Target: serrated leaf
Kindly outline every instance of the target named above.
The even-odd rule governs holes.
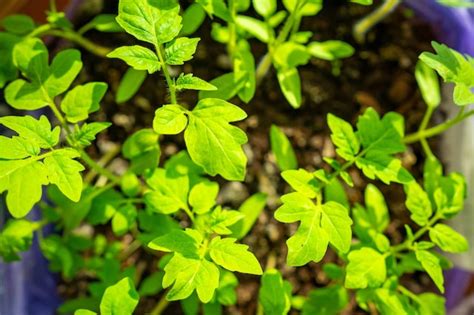
[[[152,240],[148,245],[149,248],[156,250],[167,252],[175,252],[189,258],[199,258],[198,251],[198,245],[195,239],[189,234],[182,230],[175,230],[168,233]]]
[[[7,207],[14,218],[23,218],[41,198],[42,194],[42,186],[48,184],[47,171],[43,163],[34,160],[32,158],[24,160],[15,160],[9,161],[0,160],[0,192],[8,191],[6,198]]]
[[[193,76],[193,74],[187,74],[181,73],[179,77],[177,78],[176,83],[176,89],[179,90],[187,89],[194,90],[210,91],[217,90],[217,87],[209,83],[204,80],[197,77]]]
[[[432,253],[426,250],[416,250],[415,255],[416,253],[416,258],[421,264],[423,268],[429,275],[436,285],[441,292],[444,293],[444,279],[440,263],[440,259]]]
[[[106,55],[110,58],[117,58],[122,60],[132,67],[137,70],[147,70],[150,74],[160,70],[161,64],[158,59],[157,55],[149,49],[138,45],[132,46],[124,46],[117,48],[113,51]]]
[[[239,121],[247,117],[246,113],[238,107],[222,100],[218,99],[202,99],[192,111],[187,113],[189,122],[184,135],[189,154],[194,162],[202,167],[209,175],[213,176],[219,174],[227,180],[244,180],[246,169],[247,158],[241,146],[247,142],[247,137],[245,133],[237,127],[230,125],[231,122]]]
[[[209,246],[209,252],[211,257],[214,262],[228,270],[233,271],[237,271],[243,273],[254,274],[259,275],[263,273],[261,267],[255,256],[247,250],[249,246],[235,243],[236,239],[232,238],[226,238],[222,239],[218,236],[213,238]]]
[[[356,165],[363,171],[364,175],[370,179],[374,179],[376,178],[380,179],[383,183],[388,184],[391,182],[403,183],[407,183],[413,180],[412,175],[401,165],[401,161],[388,155],[385,155],[381,152],[375,151],[371,151],[362,157],[356,160]]]
[[[261,279],[261,285],[259,291],[259,302],[263,309],[264,314],[269,315],[284,315],[288,313],[291,307],[291,302],[292,294],[291,296],[292,287],[290,283],[282,278],[281,274],[276,269],[266,270]]]
[[[305,170],[301,168],[297,170],[288,170],[281,173],[281,175],[286,182],[295,190],[300,193],[309,198],[315,198],[316,194],[319,189],[317,180],[315,178],[312,174]]]
[[[294,235],[287,240],[288,254],[287,263],[291,266],[301,266],[311,261],[317,262],[321,260],[326,252],[329,240],[329,236],[325,229],[320,226],[320,219],[322,211],[321,206],[317,206],[303,194],[296,192],[284,195],[281,199],[284,204],[275,211],[275,218],[279,221],[285,223],[290,223],[300,221],[302,222]]]
[[[113,124],[106,122],[94,122],[90,123],[86,123],[82,124],[78,131],[75,132],[70,135],[70,139],[74,142],[84,147],[89,146],[99,133],[111,126]]]
[[[376,287],[380,286],[385,281],[387,272],[386,269],[385,256],[371,248],[365,247],[360,249],[351,251],[348,256],[349,262],[346,269],[346,273],[345,284],[346,288],[355,289],[359,288]]]
[[[186,61],[188,61],[192,59],[197,47],[197,45],[201,38],[194,38],[180,37],[171,42],[166,46],[165,51],[165,63],[169,65],[182,65]]]
[[[188,120],[185,114],[186,110],[179,105],[170,104],[168,105],[164,105],[155,111],[155,116],[153,122],[153,128],[157,133],[162,134],[177,134],[183,131],[186,127]]]
[[[32,156],[38,155],[40,152],[40,147],[36,143],[22,137],[14,136],[10,138],[2,136],[0,136],[0,159],[9,160],[14,160],[26,158]]]
[[[166,288],[173,285],[167,295],[167,299],[171,301],[184,299],[189,297],[195,289],[199,298],[203,303],[208,303],[212,298],[219,284],[219,270],[216,265],[204,259],[193,259],[187,258],[176,252],[167,264],[165,268],[165,275],[163,279],[163,287]]]
[[[408,209],[411,213],[411,219],[419,225],[422,226],[426,225],[433,213],[432,206],[427,194],[416,181],[413,181],[404,186],[405,192],[407,194],[407,198],[405,203]]]
[[[16,132],[21,137],[37,144],[41,148],[48,149],[56,145],[59,141],[60,127],[58,126],[51,130],[51,125],[47,117],[43,115],[38,119],[31,117],[33,116],[6,116],[0,117],[0,124]]]
[[[74,158],[78,157],[79,153],[74,150],[67,150],[66,149],[59,151],[53,151],[51,155],[47,156],[43,161],[48,173],[48,177],[51,184],[57,185],[61,192],[72,201],[78,202],[80,199],[83,187],[82,177],[80,173],[84,168],[80,163],[74,160]]]
[[[348,210],[342,205],[336,202],[330,201],[322,205],[322,209],[321,226],[326,232],[328,236],[330,243],[337,249],[343,253],[345,253],[349,251],[352,238],[352,233],[351,229],[352,221],[349,215]]]
[[[152,191],[145,193],[145,202],[152,209],[157,212],[167,214],[173,213],[181,209],[187,209],[187,205],[189,185],[189,179],[187,175],[181,176],[172,176],[163,169],[159,168],[156,169],[151,177],[147,179],[147,183],[152,189]]]
[[[440,223],[429,229],[429,235],[431,240],[444,251],[454,253],[459,253],[467,251],[469,247],[467,240],[463,236],[447,225]]]
[[[134,36],[138,39],[153,44],[161,43],[172,40],[179,32],[180,17],[178,16],[179,7],[177,3],[173,1],[163,2],[155,0],[151,1],[145,0],[121,0],[119,3],[119,13],[116,20],[123,29],[128,33]]]
[[[90,82],[83,85],[79,85],[68,92],[61,103],[61,110],[66,114],[66,118],[69,122],[74,123],[87,119],[90,113],[97,111],[100,107],[100,102],[104,95],[107,89],[107,84],[102,82]]]
[[[337,154],[346,160],[351,160],[359,153],[360,149],[360,144],[358,139],[351,125],[345,121],[331,114],[328,114],[328,124],[331,130],[331,139],[337,148],[336,150]]]
[[[100,304],[100,313],[103,315],[125,315],[132,314],[138,304],[139,300],[139,296],[135,289],[133,282],[130,277],[129,279],[128,277],[121,280],[114,285],[107,288],[105,291]]]
[[[270,131],[270,138],[271,148],[274,155],[278,166],[281,171],[285,171],[298,168],[296,156],[290,141],[280,128],[275,125],[272,125]]]

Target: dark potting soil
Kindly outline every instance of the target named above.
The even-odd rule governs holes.
[[[315,17],[304,18],[300,29],[314,32],[312,40],[321,41],[335,39],[347,41],[356,48],[355,56],[335,63],[314,59],[300,70],[304,102],[299,110],[292,109],[282,95],[274,72],[270,71],[258,88],[254,99],[247,105],[236,99],[231,101],[246,110],[249,117],[238,125],[248,133],[249,142],[245,147],[249,160],[246,180],[242,183],[229,183],[216,178],[221,184],[220,202],[231,208],[237,208],[245,198],[257,192],[265,192],[269,196],[268,205],[247,237],[243,240],[264,266],[274,258],[274,265],[292,285],[294,294],[305,295],[312,289],[327,285],[329,280],[322,271],[322,265],[327,262],[342,263],[330,248],[322,263],[312,263],[300,268],[288,267],[285,263],[287,250],[285,240],[297,229],[297,224],[282,224],[273,219],[273,212],[278,206],[278,197],[290,190],[281,178],[270,151],[268,135],[271,124],[281,126],[290,139],[297,154],[299,166],[311,170],[326,167],[321,158],[336,156],[330,140],[326,119],[327,113],[332,113],[354,123],[359,115],[368,107],[373,107],[381,114],[392,110],[401,114],[406,118],[407,133],[415,131],[423,116],[425,107],[417,88],[413,73],[418,56],[422,51],[431,50],[430,41],[434,39],[429,26],[414,17],[407,8],[401,7],[368,33],[367,42],[360,45],[354,42],[351,34],[354,23],[374,8],[348,4],[344,1],[328,1],[323,11]],[[83,51],[84,70],[79,81],[106,81],[110,87],[100,110],[92,119],[115,122],[106,134],[100,136],[97,147],[91,149],[91,155],[100,156],[100,149],[111,143],[121,144],[133,131],[151,127],[155,108],[167,103],[165,79],[159,74],[150,75],[134,98],[121,106],[113,100],[121,77],[127,68],[125,64],[117,60],[103,59]],[[194,36],[201,38],[195,58],[182,67],[176,67],[173,72],[191,72],[201,78],[209,80],[229,71],[229,62],[224,45],[214,42],[210,37],[211,22],[207,20]],[[403,224],[411,224],[404,204],[405,196],[400,185],[387,186],[375,181],[387,199],[392,221],[386,232],[393,245],[402,242],[404,235]],[[226,314],[256,314],[259,277],[239,275],[238,303],[226,310]],[[137,251],[124,261],[123,267],[133,265],[138,267],[144,276],[156,270],[157,256],[144,251]],[[92,279],[81,272],[77,280],[61,282],[58,290],[65,299],[86,295],[86,283]],[[136,44],[135,39],[125,34],[111,34],[91,33],[88,38],[107,47]],[[409,148],[402,158],[405,167],[419,179],[421,174],[423,157],[420,148],[416,145]],[[346,187],[350,203],[363,203],[363,191],[369,181],[353,168],[351,174],[355,183],[354,188]],[[415,292],[435,290],[427,275],[416,274],[403,278],[404,285]],[[163,137],[161,141],[163,160],[184,147],[182,137]],[[159,297],[142,298],[136,313],[143,314],[152,309]],[[197,102],[197,92],[187,92],[180,95],[179,100],[191,107]],[[250,40],[257,64],[266,48],[255,40]],[[105,1],[101,13],[116,13],[116,1]],[[353,299],[344,314],[363,314]],[[97,10],[89,6],[78,22],[87,21]],[[180,307],[173,302],[165,314],[180,314]],[[114,238],[108,227],[100,227],[98,231]],[[119,159],[113,162],[119,173],[123,167],[123,162]],[[438,111],[433,119],[441,121],[443,114]],[[133,239],[127,235],[122,241],[127,244]],[[436,149],[436,138],[431,145]]]

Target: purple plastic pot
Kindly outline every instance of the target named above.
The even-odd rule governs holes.
[[[36,239],[30,251],[23,254],[23,261],[7,265],[0,263],[0,315],[53,315],[60,302],[56,289],[56,278],[47,270],[47,262],[41,254]],[[405,0],[404,4],[413,9],[419,17],[424,19],[433,25],[433,29],[439,40],[464,53],[474,55],[474,10],[446,7],[439,4],[434,0]],[[455,268],[446,273],[446,288],[447,308],[451,309],[459,304],[465,295],[472,274],[464,270]],[[69,17],[81,0],[73,0],[69,12]],[[0,226],[2,226],[6,211],[0,206]],[[38,219],[39,213],[37,209],[31,213],[30,219]]]

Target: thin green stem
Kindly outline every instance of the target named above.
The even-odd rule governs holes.
[[[428,107],[423,118],[419,128],[419,130],[425,130],[428,125],[429,122],[434,111],[434,107]]]
[[[177,104],[176,89],[174,82],[170,75],[168,68],[168,66],[165,61],[164,56],[164,50],[162,46],[163,45],[156,45],[155,48],[158,58],[161,64],[162,69],[168,86],[170,96],[170,100],[172,104]]]
[[[460,111],[457,116],[443,123],[433,127],[424,130],[420,130],[412,134],[408,135],[404,138],[404,143],[409,144],[417,142],[423,139],[429,138],[437,135],[445,131],[458,123],[471,116],[474,115],[474,109],[466,112]]]
[[[164,292],[160,299],[151,312],[150,315],[161,315],[166,308],[168,307],[169,303],[169,302],[166,298],[166,292]]]
[[[401,251],[407,250],[411,248],[412,248],[414,242],[423,236],[436,222],[442,218],[441,214],[437,213],[436,213],[426,225],[415,233],[413,237],[413,238],[391,248],[391,254],[395,254]]]
[[[107,164],[117,156],[121,151],[121,146],[117,145],[109,151],[105,153],[101,159],[97,162],[98,165],[104,168]],[[90,183],[95,178],[98,173],[93,169],[91,169],[91,170],[84,178],[84,182],[86,183]]]
[[[370,29],[377,24],[395,9],[401,2],[401,0],[385,0],[383,4],[374,11],[365,17],[357,23],[354,27],[353,33],[356,41],[360,42],[364,42],[365,36]]]
[[[45,24],[38,27],[25,36],[29,38],[34,37],[38,37],[51,30],[54,27],[50,24]]]
[[[85,38],[79,34],[73,31],[69,30],[52,29],[50,30],[38,35],[50,35],[66,39],[71,41],[83,47],[83,48],[96,55],[105,58],[112,50],[109,48],[96,44]]]
[[[117,185],[121,184],[120,183],[120,178],[107,169],[103,167],[96,162],[81,148],[76,148],[79,152],[82,160],[92,169],[99,174],[105,177],[113,183]]]

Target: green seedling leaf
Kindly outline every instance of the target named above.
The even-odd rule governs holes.
[[[103,131],[113,124],[106,122],[93,122],[91,123],[86,123],[82,124],[78,131],[73,132],[69,137],[72,142],[80,146],[85,147],[90,145],[96,138],[97,134]]]
[[[208,14],[212,17],[215,15],[220,18],[227,22],[231,21],[233,19],[232,18],[224,0],[196,0],[196,2],[200,4]]]
[[[183,12],[182,19],[183,17],[182,23],[182,27],[180,35],[185,36],[191,35],[197,31],[204,21],[206,16],[205,12],[202,6],[197,3],[193,3]]]
[[[102,298],[100,305],[100,313],[104,315],[121,315],[132,314],[138,304],[139,296],[135,289],[133,282],[131,278],[124,278],[114,285],[106,289]]]
[[[276,12],[277,4],[276,0],[252,0],[253,6],[256,12],[260,15],[265,18],[269,18],[271,16]]]
[[[326,315],[335,315],[339,314],[345,308],[349,302],[349,297],[347,291],[343,286],[339,285],[335,285],[310,291],[308,298],[305,302],[303,306],[302,314],[305,315],[317,314]]]
[[[407,195],[406,203],[407,208],[411,213],[411,219],[419,225],[424,227],[428,222],[433,213],[430,201],[427,194],[417,182],[413,181],[404,186],[405,192]]]
[[[178,35],[181,27],[181,18],[178,13],[179,11],[179,5],[173,1],[151,1],[145,0],[121,0],[119,3],[119,13],[116,20],[121,27],[128,33],[140,40],[153,44],[162,44],[170,41]]]
[[[422,96],[424,100],[428,107],[433,108],[438,107],[441,102],[441,96],[439,83],[438,78],[435,71],[420,60],[417,63],[415,71],[415,77]]]
[[[48,79],[45,81],[44,86],[47,91],[50,98],[52,98],[63,93],[68,90],[72,83],[79,73],[82,68],[81,53],[75,49],[69,49],[59,52],[54,58],[51,64]]]
[[[288,251],[288,264],[292,266],[300,266],[312,261],[319,262],[325,254],[329,242],[342,252],[348,252],[351,240],[351,227],[352,221],[348,214],[348,210],[338,203],[330,201],[322,205],[317,205],[301,193],[296,192],[285,195],[281,198],[283,204],[275,213],[275,217],[279,222],[288,223],[302,221],[295,234],[287,241]]]
[[[276,160],[278,166],[281,171],[293,170],[298,167],[296,156],[290,141],[281,129],[275,125],[272,125],[270,131],[270,138],[271,148]]]
[[[244,84],[238,94],[239,98],[247,104],[253,97],[255,93],[256,89],[255,62],[249,43],[245,40],[241,39],[238,43],[235,51],[233,55],[234,80],[239,81],[244,80]]]
[[[290,283],[282,278],[281,274],[276,269],[266,270],[261,279],[261,285],[259,291],[259,302],[263,309],[264,314],[269,315],[286,315],[290,311],[292,294],[291,295],[292,287]]]
[[[228,270],[251,274],[261,275],[263,273],[260,264],[254,255],[247,250],[249,246],[235,243],[236,239],[232,238],[226,238],[222,239],[218,236],[213,238],[209,246],[209,252],[211,257],[214,262]]]
[[[132,204],[126,204],[126,205],[119,207],[115,213],[112,218],[112,230],[116,236],[122,236],[130,230],[135,223],[137,215],[137,211],[136,207]]]
[[[390,219],[387,205],[385,199],[383,195],[377,187],[370,183],[365,190],[365,200],[367,220],[369,221],[372,228],[379,232],[384,232],[390,223]]]
[[[358,139],[351,125],[345,121],[331,114],[328,114],[328,124],[331,130],[331,138],[332,142],[336,145],[337,149],[336,150],[337,154],[346,160],[351,160],[359,153],[360,149],[360,144]]]
[[[283,3],[286,9],[291,12],[295,11],[295,9],[299,8],[298,12],[300,15],[307,16],[312,16],[317,14],[322,8],[322,1],[320,0],[310,0],[306,1],[304,5],[301,7],[302,2],[301,4],[298,0],[283,0]]]
[[[197,47],[197,45],[201,38],[193,38],[181,37],[176,39],[167,45],[165,49],[165,60],[166,64],[171,65],[182,65],[186,61],[188,61],[192,59]]]
[[[113,51],[108,54],[107,57],[112,58],[117,58],[122,60],[130,66],[136,70],[146,70],[150,74],[160,70],[161,64],[156,54],[149,49],[138,45],[132,46],[124,46],[117,48]]]
[[[51,155],[46,157],[43,162],[48,173],[48,177],[51,184],[55,184],[64,195],[74,202],[78,202],[80,199],[83,187],[82,177],[80,173],[85,168],[79,163],[73,159],[79,157],[79,153],[77,151],[70,149],[64,149],[62,150],[53,151]]]
[[[301,92],[301,83],[299,74],[297,68],[284,68],[277,70],[277,75],[280,87],[285,97],[290,104],[294,108],[300,108],[302,99]]]
[[[311,42],[307,47],[308,53],[317,58],[331,61],[339,59],[351,57],[354,53],[354,48],[349,44],[345,42],[336,40],[330,40],[323,42]]]
[[[306,197],[311,198],[315,198],[318,190],[318,184],[314,176],[310,173],[303,169],[299,169],[297,170],[289,170],[282,172],[281,176],[292,188]]]
[[[215,205],[217,196],[219,191],[219,186],[217,183],[206,180],[199,183],[192,188],[189,195],[189,204],[193,207],[193,211],[198,214],[202,214],[207,212],[211,210],[211,208]]]
[[[1,19],[0,25],[8,32],[18,35],[25,35],[34,30],[36,26],[34,20],[30,17],[26,15],[18,14],[14,14],[16,15],[12,15],[5,17],[2,21]]]
[[[193,74],[185,74],[181,73],[179,77],[177,78],[176,83],[176,88],[179,92],[179,90],[187,89],[194,90],[209,91],[213,91],[217,90],[217,87],[200,78],[193,76]]]
[[[444,315],[446,314],[446,302],[444,297],[431,293],[424,293],[419,295],[418,296],[418,309],[421,314]]]
[[[158,137],[160,136],[150,129],[142,129],[131,135],[124,143],[122,150],[123,156],[131,161],[130,171],[131,171],[137,174],[142,174],[148,169],[153,169],[157,167],[161,153],[159,144],[158,143]]]
[[[2,136],[0,136],[0,159],[9,160],[14,160],[26,158],[32,156],[37,156],[40,152],[40,147],[36,143],[22,137],[14,136],[10,138]]]
[[[118,24],[116,20],[117,16],[113,14],[100,14],[95,16],[92,20],[79,29],[78,33],[83,34],[88,31],[93,29],[97,30],[101,32],[123,32],[123,28]]]
[[[121,80],[116,94],[115,101],[120,104],[126,102],[132,98],[138,91],[142,85],[147,76],[147,72],[144,70],[136,70],[130,67],[125,73]]]
[[[2,231],[0,231],[0,255],[4,260],[6,262],[10,262],[15,261],[20,259],[19,254],[20,252],[25,251],[29,249],[32,243],[33,239],[33,232],[41,226],[38,223],[26,220],[16,220],[12,219],[7,222]]]
[[[270,36],[270,32],[268,28],[264,22],[248,16],[238,15],[236,18],[236,23],[238,27],[247,32],[251,35],[255,37],[262,42],[268,43]]]
[[[241,239],[248,234],[251,229],[266,205],[267,195],[262,193],[256,193],[247,199],[240,207],[238,211],[245,216],[236,223],[230,227],[232,232],[231,236],[237,239]]]
[[[277,68],[295,68],[301,65],[307,64],[310,58],[310,54],[307,51],[306,47],[300,44],[293,42],[287,42],[278,46],[275,52],[273,60]]]
[[[385,256],[371,248],[365,247],[360,249],[351,251],[348,256],[349,262],[346,269],[345,287],[351,289],[372,287],[378,287],[385,281],[387,273],[386,269]]]
[[[0,124],[16,132],[21,137],[35,143],[42,149],[48,149],[54,147],[59,141],[60,127],[56,127],[51,131],[51,125],[47,117],[43,115],[38,119],[36,119],[31,116],[6,116],[0,117]]]
[[[444,251],[454,253],[459,253],[467,251],[469,247],[467,240],[463,236],[447,225],[439,223],[429,230],[429,235],[431,240]]]
[[[445,82],[450,82],[455,83],[454,96],[454,102],[460,106],[464,106],[474,102],[474,94],[471,90],[474,86],[474,63],[473,58],[469,56],[465,56],[443,44],[432,42],[432,45],[436,53],[436,54],[425,52],[421,54],[419,58],[429,67],[437,71],[439,75],[443,78]]]
[[[209,91],[203,91],[199,93],[199,99],[212,98],[216,98],[224,100],[228,100],[238,94],[244,86],[246,81],[246,77],[242,76],[239,81],[233,72],[231,72],[220,76],[208,82],[217,88],[217,90]]]
[[[174,213],[182,209],[188,209],[188,203],[189,179],[187,175],[181,176],[173,176],[163,169],[159,168],[154,171],[152,176],[146,181],[152,190],[145,194],[145,201],[148,207],[149,207],[154,211],[159,213],[168,214]]]
[[[61,104],[61,109],[66,115],[66,119],[72,123],[76,123],[83,120],[87,119],[90,113],[97,111],[100,107],[100,102],[104,96],[107,89],[107,84],[100,82],[91,82],[84,85],[78,85],[67,93]]]
[[[198,249],[198,244],[195,238],[191,234],[186,232],[182,230],[176,230],[156,238],[149,243],[148,247],[152,249],[167,252],[173,252],[181,254],[185,257],[194,258],[199,258],[199,255],[197,255]]]
[[[424,270],[427,272],[441,292],[444,293],[444,278],[442,273],[442,269],[440,264],[440,260],[437,256],[430,252],[426,250],[416,250],[415,255],[416,253],[416,258],[421,264]]]
[[[171,105],[164,105],[155,112],[155,117],[153,121],[153,128],[157,133],[162,134],[177,134],[183,131],[187,127],[188,120],[185,114],[186,110],[179,105],[169,104]]]

